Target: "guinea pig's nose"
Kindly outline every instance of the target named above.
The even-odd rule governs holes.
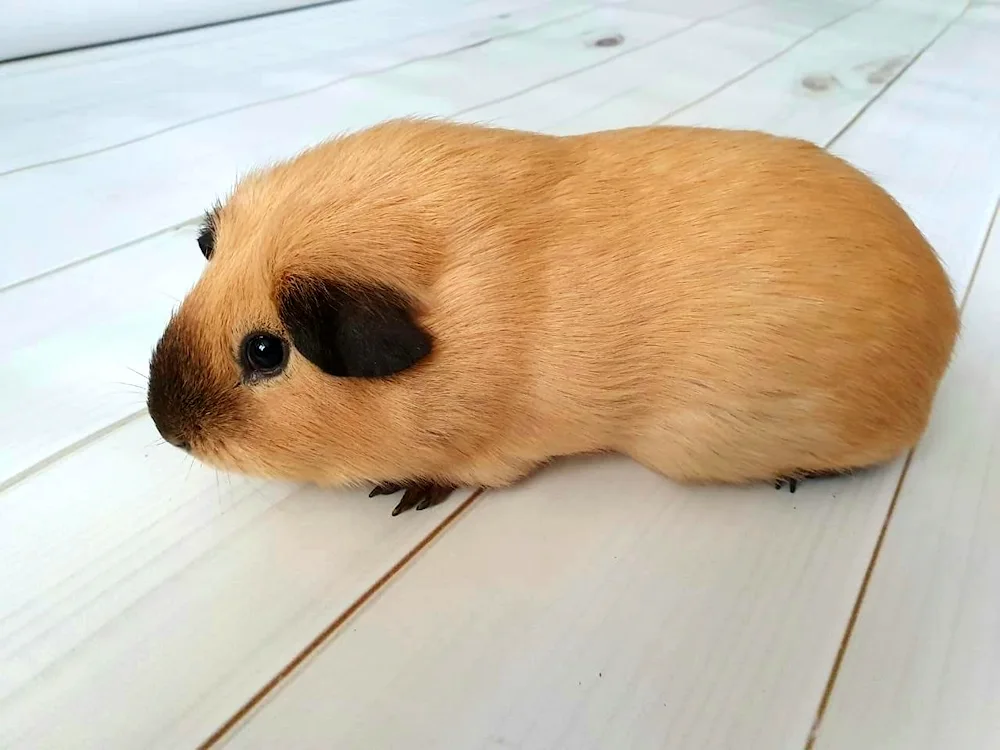
[[[187,440],[172,435],[164,438],[168,443],[175,447],[185,451],[190,451],[191,445]]]
[[[189,451],[191,447],[190,442],[176,432],[166,429],[158,429],[159,432],[164,441],[175,447],[185,451]]]
[[[168,424],[164,424],[163,418],[155,410],[150,410],[153,422],[163,440],[169,444],[184,451],[190,451],[191,446],[189,441],[182,435],[181,431]]]

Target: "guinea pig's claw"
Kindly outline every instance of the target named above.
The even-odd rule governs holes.
[[[375,486],[369,494],[369,498],[373,498],[378,496],[391,495],[403,490],[404,486],[393,483],[384,483]]]
[[[392,512],[392,516],[396,516],[408,510],[413,509],[417,511],[432,507],[446,500],[453,492],[455,488],[431,484],[416,484],[406,487],[402,498]]]
[[[403,491],[403,496],[392,512],[392,516],[396,516],[408,510],[413,509],[417,511],[432,507],[446,500],[453,492],[455,488],[427,483],[419,483],[408,485],[386,482],[375,486],[369,493],[370,498],[392,494]]]
[[[455,488],[438,486],[434,486],[427,489],[425,495],[415,507],[415,510],[419,511],[439,504],[448,498]]]
[[[781,490],[787,485],[791,494],[796,492],[799,480],[794,477],[780,477],[775,480],[775,490]]]

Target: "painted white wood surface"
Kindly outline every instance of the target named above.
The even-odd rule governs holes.
[[[570,462],[510,491],[485,494],[459,521],[280,687],[232,734],[227,745],[239,748],[293,747],[758,748],[804,748],[896,483],[899,465],[843,481],[807,484],[793,499],[770,490],[681,490],[624,461]],[[839,150],[897,180],[908,177],[928,189],[961,194],[918,215],[921,225],[937,237],[962,229],[941,251],[960,290],[965,288],[1000,188],[993,141],[980,137],[996,119],[995,85],[970,71],[999,37],[969,34],[966,22],[948,31],[837,143]],[[947,725],[956,744],[929,742],[926,747],[991,747],[959,740],[991,737],[983,729],[996,727],[994,691],[961,712],[966,693],[995,679],[996,603],[975,604],[967,626],[977,638],[961,660],[933,728]],[[934,468],[952,491],[936,503],[946,509],[960,494],[966,508],[980,508],[997,494],[983,479],[993,450],[994,413],[979,419],[982,462],[966,484],[955,471],[965,442],[958,442]],[[943,70],[951,70],[967,85],[966,128],[906,118],[905,104],[918,94],[930,97]],[[930,152],[948,154],[948,160],[887,158],[884,138],[918,131]],[[974,596],[988,598],[998,575],[990,528],[983,530]],[[853,704],[842,712],[852,732],[831,740],[828,749],[881,747],[879,734],[852,720]],[[975,408],[976,398],[952,377],[946,387],[941,409],[954,397]],[[985,332],[998,320],[992,300],[988,308],[969,307]],[[929,454],[945,436],[937,419],[923,450]],[[928,638],[947,632],[949,620],[944,614]],[[980,370],[979,393],[996,379]],[[961,177],[992,168],[982,182]],[[939,596],[956,596],[942,576]],[[893,629],[872,627],[884,639],[894,639]],[[904,119],[898,129],[883,129],[891,117]],[[861,668],[862,683],[877,672]],[[955,434],[967,435],[958,416]],[[977,655],[988,661],[970,671]]]
[[[779,129],[823,142],[840,130],[888,81],[852,79],[845,71],[915,53],[961,10],[960,4],[790,2],[633,2],[547,6],[567,20],[538,26],[526,1],[504,21],[527,31],[446,55],[381,34],[377,17],[367,18],[364,60],[424,59],[304,95],[217,117],[97,154],[1,177],[0,287],[72,262],[85,262],[0,293],[0,319],[23,321],[0,356],[0,403],[6,424],[29,423],[25,431],[0,427],[0,481],[30,472],[0,495],[0,747],[187,747],[206,738],[457,506],[389,519],[389,502],[214,476],[159,445],[146,417],[131,419],[143,397],[118,381],[136,384],[160,323],[201,266],[188,228],[167,229],[198,214],[240,169],[339,131],[395,115],[489,112],[513,125],[573,129],[603,97],[630,101],[632,122],[652,121],[721,90],[677,116],[725,125],[735,109],[745,126]],[[381,747],[377,739],[455,731],[473,738],[491,716],[513,712],[496,724],[542,742],[581,705],[614,737],[647,738],[669,718],[649,700],[663,690],[687,723],[671,729],[679,747],[725,747],[729,737],[748,747],[797,747],[814,711],[895,481],[893,468],[857,480],[804,487],[792,502],[771,492],[691,491],[674,488],[623,461],[568,464],[514,491],[485,496],[332,642],[338,660],[360,622],[376,623],[362,642],[378,648],[351,657],[377,670],[355,675],[353,703],[368,706],[352,723],[331,724],[342,709],[286,689],[235,740],[262,748],[288,717],[306,718],[298,738],[336,747],[328,737],[363,738],[358,747]],[[967,59],[990,60],[964,24],[928,52],[836,146],[891,185],[941,247],[953,275],[964,286],[998,188],[991,80],[966,71]],[[634,665],[648,713],[638,716],[619,677],[577,702],[558,669],[579,659],[582,665]],[[473,717],[457,727],[443,697],[420,707],[433,682],[446,697],[462,686],[444,684],[465,659],[498,668],[506,681],[486,696],[480,675],[453,704]],[[435,7],[426,17],[439,51],[468,46],[479,21],[434,24]],[[211,83],[243,103],[268,94],[268,86],[237,75]],[[608,638],[635,644],[652,637],[664,675],[640,670],[644,655],[634,648],[619,660]],[[546,729],[532,735],[532,703],[517,686],[542,679],[531,694],[556,701]],[[818,69],[834,71],[849,91],[802,92],[802,79]],[[129,70],[128,56],[147,49],[140,44],[78,54]],[[885,147],[891,139],[921,138],[921,151],[949,155],[942,164]],[[315,60],[287,58],[296,76],[355,54],[339,48]],[[385,612],[422,593],[444,608],[436,614],[425,604],[392,623]],[[614,613],[617,581],[621,602],[661,618],[660,632],[645,630],[655,622]],[[929,91],[962,114],[924,121],[939,108],[914,106]],[[512,638],[490,643],[511,662],[498,665],[483,650],[480,628]],[[584,609],[573,643],[553,645],[558,626],[572,624],[575,605]],[[165,57],[149,87],[170,93],[173,56]],[[510,2],[462,3],[484,19],[505,14]],[[146,121],[175,122],[177,111],[155,97]],[[72,69],[72,55],[30,62],[40,71]],[[331,680],[323,657],[293,681]],[[71,155],[94,147],[85,127],[78,141],[54,142]],[[447,621],[446,613],[472,613],[485,596],[485,620]],[[531,660],[551,651],[554,665],[531,678]],[[115,131],[113,107],[103,136],[136,132],[131,120]],[[426,679],[424,648],[444,654]],[[949,100],[942,71],[967,88]],[[594,48],[594,39],[621,33],[621,45]],[[927,200],[928,185],[954,196],[950,201]],[[164,50],[181,40],[167,36],[144,44]],[[375,709],[384,694],[398,697],[381,717]],[[587,570],[611,582],[596,593]],[[160,236],[113,252],[113,247],[156,233]],[[380,692],[371,687],[382,678],[397,681]]]

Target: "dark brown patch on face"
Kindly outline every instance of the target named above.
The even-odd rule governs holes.
[[[147,402],[149,412],[160,434],[167,442],[189,451],[207,429],[215,430],[234,418],[239,403],[236,390],[239,382],[221,382],[211,369],[206,357],[199,351],[197,336],[176,316],[171,321],[157,345],[151,358]]]
[[[605,48],[620,46],[625,40],[624,36],[620,34],[614,34],[599,38],[592,43],[592,46],[600,48]]]

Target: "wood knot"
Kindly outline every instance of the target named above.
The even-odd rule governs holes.
[[[802,87],[809,91],[817,93],[827,91],[839,85],[839,80],[831,74],[812,74],[804,76],[801,80]]]
[[[904,56],[896,56],[883,61],[879,63],[872,63],[861,68],[870,67],[866,76],[866,80],[869,84],[876,85],[882,85],[891,81],[905,64],[908,59]]]
[[[603,48],[614,47],[621,45],[625,39],[623,35],[619,34],[614,34],[612,35],[604,36],[599,38],[592,43],[593,47]]]

